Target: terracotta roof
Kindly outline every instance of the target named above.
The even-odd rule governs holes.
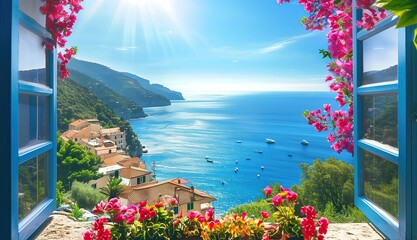
[[[140,161],[140,158],[136,157],[132,158],[126,158],[123,160],[118,162],[119,165],[126,167],[134,166],[138,164],[139,164],[139,167],[143,169],[146,169],[146,164]]]
[[[139,177],[150,174],[150,172],[144,169],[143,169],[132,167],[128,168],[125,168],[121,169],[119,173],[121,177],[129,179],[131,179]]]
[[[170,180],[158,183],[150,184],[142,184],[130,187],[132,191],[129,194],[128,198],[131,203],[136,203],[140,201],[145,200],[150,203],[154,203],[159,201],[159,195],[168,195],[173,196],[176,191],[180,194],[180,202],[186,202],[202,200],[209,202],[215,201],[217,199],[210,195],[199,190],[194,188],[194,195],[192,192],[191,187],[186,186],[182,184],[177,184],[177,179],[172,179],[174,180]],[[179,187],[179,191],[177,190]]]
[[[101,133],[104,134],[120,133],[121,132],[119,127],[115,128],[111,128],[105,129],[101,129]]]
[[[69,125],[74,126],[75,127],[85,123],[89,123],[85,120],[83,119],[80,119],[76,120],[70,123]]]
[[[78,131],[74,130],[69,130],[65,132],[62,134],[62,135],[68,138],[72,138],[74,135],[78,133]]]
[[[117,164],[121,161],[125,160],[128,157],[123,155],[117,154],[116,154],[112,157],[103,159],[103,164],[106,166],[116,165]],[[120,163],[119,165],[121,165]]]

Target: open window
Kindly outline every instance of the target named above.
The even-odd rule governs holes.
[[[1,126],[4,140],[1,144],[5,151],[2,161],[3,165],[0,169],[2,176],[1,180],[5,191],[5,198],[10,197],[2,203],[3,208],[8,210],[5,216],[0,217],[3,228],[2,239],[26,239],[30,237],[56,208],[55,195],[56,169],[56,52],[47,50],[44,46],[44,41],[50,41],[50,35],[45,28],[45,16],[38,10],[45,1],[39,0],[4,0],[0,5],[2,19],[0,26],[3,30],[1,39],[0,49],[3,53],[1,59],[2,82],[4,85],[1,89],[2,103],[5,107],[2,115],[6,124]],[[10,223],[10,227],[5,226]]]
[[[412,188],[417,186],[412,173],[416,173],[415,155],[417,152],[416,143],[411,140],[416,137],[415,130],[416,119],[412,117],[416,107],[416,51],[412,43],[413,36],[411,27],[407,28],[397,29],[396,24],[398,19],[390,14],[388,18],[378,23],[374,29],[370,31],[359,29],[354,25],[354,58],[355,140],[355,203],[381,232],[390,239],[414,239],[416,235],[411,219],[416,216],[415,200],[417,191]],[[360,19],[362,14],[360,10],[354,9],[354,19]]]

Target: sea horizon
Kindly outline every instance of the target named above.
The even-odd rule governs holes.
[[[352,164],[354,158],[348,153],[339,154],[333,151],[326,139],[327,133],[317,132],[301,115],[305,109],[314,110],[321,107],[326,103],[336,104],[334,93],[324,92],[241,92],[237,93],[211,92],[180,100],[172,101],[172,106],[145,108],[146,118],[129,120],[133,129],[149,151],[140,158],[147,163],[147,169],[155,161],[157,181],[162,181],[178,177],[187,179],[194,187],[215,197],[217,201],[213,202],[217,215],[225,214],[230,209],[238,205],[251,202],[262,196],[261,190],[266,186],[278,182],[286,188],[298,183],[301,178],[300,162],[310,164],[317,158],[324,160],[331,156]],[[275,139],[274,145],[265,142],[266,138]],[[310,143],[306,146],[300,143],[303,139]],[[206,162],[206,157],[214,162]]]

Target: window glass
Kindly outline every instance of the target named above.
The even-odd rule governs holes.
[[[19,94],[19,147],[34,145],[40,141],[49,139],[49,98],[45,96],[40,96],[25,94]]]
[[[398,98],[396,93],[390,93],[388,94],[368,95],[362,96],[363,106],[363,134],[362,138],[378,141],[379,142],[393,147],[398,150],[398,122],[397,118],[398,106]]]
[[[363,41],[363,75],[361,85],[383,82],[394,81],[398,80],[397,74],[398,70],[397,68],[398,64],[398,35],[397,31],[394,26],[371,37]]]
[[[49,158],[48,153],[44,153],[19,165],[19,220],[23,219],[30,211],[34,209],[37,205],[48,197],[48,160]]]
[[[47,85],[46,68],[46,51],[43,45],[43,39],[29,30],[22,26],[19,26],[19,80],[38,83],[45,85]]]
[[[30,17],[36,21],[41,25],[44,27],[45,25],[46,17],[40,11],[40,7],[44,4],[44,0],[19,0],[20,8],[20,10]]]
[[[363,161],[363,195],[371,200],[382,208],[388,213],[397,219],[398,217],[398,166],[395,164],[385,159],[366,151],[362,151]]]

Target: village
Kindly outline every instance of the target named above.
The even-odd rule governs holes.
[[[189,211],[197,211],[204,214],[206,209],[213,208],[212,203],[216,198],[195,188],[196,187],[190,185],[188,180],[181,178],[176,178],[158,182],[155,173],[147,170],[145,162],[138,157],[131,157],[127,155],[125,151],[126,145],[125,141],[126,137],[125,133],[121,131],[119,127],[111,128],[103,128],[97,119],[79,119],[70,123],[67,131],[61,134],[61,138],[65,141],[73,141],[87,149],[95,155],[101,158],[102,162],[97,171],[103,175],[100,179],[92,180],[88,183],[92,188],[101,189],[107,185],[108,181],[112,178],[120,178],[124,186],[123,192],[118,196],[121,203],[125,205],[137,204],[142,201],[152,204],[158,202],[168,205],[168,199],[175,197],[178,201],[178,205],[173,208],[174,214],[182,213],[185,214]]]

